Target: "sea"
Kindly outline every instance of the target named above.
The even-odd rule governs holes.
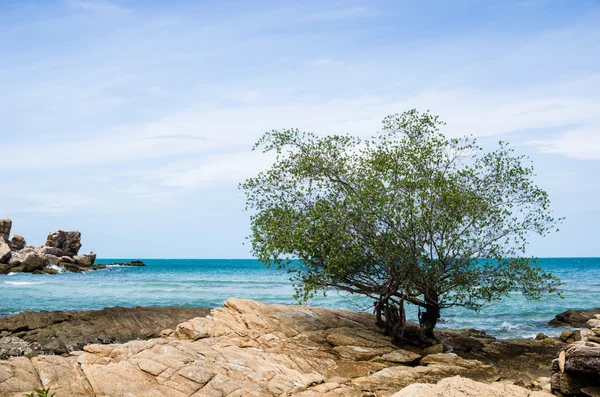
[[[287,272],[264,268],[257,260],[247,259],[141,259],[148,265],[144,267],[122,267],[110,266],[106,269],[81,273],[63,273],[56,275],[10,274],[0,276],[0,317],[27,311],[85,310],[116,306],[130,307],[135,306],[219,307],[229,298],[247,298],[265,302],[295,305],[294,289]],[[490,335],[500,338],[532,338],[541,331],[549,335],[558,335],[563,329],[548,326],[547,322],[557,314],[568,309],[588,309],[600,307],[600,258],[543,258],[538,260],[540,267],[555,274],[564,282],[563,297],[547,296],[538,301],[531,301],[516,293],[477,312],[462,308],[445,309],[442,313],[440,328],[473,328],[483,330]],[[372,305],[363,298],[329,291],[326,296],[316,296],[307,304],[337,309],[372,310]],[[97,259],[97,263],[107,264],[130,261],[124,258],[114,259]],[[417,314],[416,307],[408,308],[408,319],[416,320]]]

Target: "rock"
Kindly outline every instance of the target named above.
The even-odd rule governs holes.
[[[566,355],[565,351],[561,351],[557,360],[556,359],[558,368],[555,372],[564,372],[565,368],[565,363]]]
[[[548,338],[548,336],[543,333],[538,333],[535,338],[537,340],[543,340]]]
[[[466,360],[453,353],[437,353],[435,354],[431,354],[421,359],[420,364],[429,366],[432,365],[449,365],[462,367],[469,368],[473,368],[484,365],[483,363],[477,360]]]
[[[12,254],[12,251],[9,245],[4,239],[0,238],[0,263],[3,264],[8,264]]]
[[[595,315],[600,314],[600,307],[595,309],[587,310],[568,310],[555,316],[555,318],[549,321],[549,325],[556,326],[569,326],[573,327],[580,328],[588,327],[587,321],[595,318]]]
[[[12,239],[10,241],[10,245],[12,250],[15,251],[19,251],[25,248],[26,246],[26,242],[25,238],[19,235],[13,235]]]
[[[11,232],[12,224],[12,220],[10,219],[0,219],[0,240],[5,241],[3,242],[8,242],[9,237]]]
[[[600,372],[600,347],[575,346],[566,350],[565,359],[565,371],[573,372],[594,373]]]
[[[62,249],[55,247],[41,246],[37,248],[36,247],[36,251],[39,255],[43,256],[47,256],[60,257],[67,256],[67,252],[62,250]]]
[[[567,343],[573,343],[573,342],[581,340],[581,331],[577,330],[563,330],[560,336],[560,340]]]
[[[145,266],[147,265],[143,262],[139,260],[134,260],[130,262],[116,262],[108,265],[113,266]]]
[[[35,252],[31,252],[26,255],[22,260],[21,264],[18,267],[18,271],[16,268],[12,271],[28,272],[41,271],[48,265],[48,261],[37,253]]]
[[[0,359],[5,359],[9,357],[16,356],[26,356],[30,357],[36,354],[40,349],[39,344],[25,341],[17,337],[11,336],[0,338]]]
[[[519,386],[506,384],[498,382],[487,384],[478,382],[459,376],[453,377],[440,380],[437,384],[423,384],[421,383],[411,384],[392,396],[393,397],[553,397],[553,395],[542,391],[532,391]]]
[[[423,349],[423,355],[436,354],[442,353],[444,352],[444,348],[443,344],[440,343],[440,344],[433,345]]]
[[[44,354],[62,354],[69,351],[80,350],[86,345],[92,343],[122,343],[132,340],[158,337],[161,331],[166,328],[174,328],[178,323],[192,317],[204,316],[209,313],[209,309],[200,309],[169,307],[156,308],[136,307],[131,308],[113,307],[101,310],[56,312],[23,312],[16,315],[0,318],[0,335],[16,336],[28,343],[37,343]]]
[[[79,254],[74,256],[73,259],[75,263],[82,266],[89,267],[93,266],[96,259],[96,254],[92,252],[93,253],[85,254]]]
[[[67,231],[60,230],[48,235],[45,247],[55,248],[62,252],[62,255],[50,253],[57,256],[67,256],[72,257],[78,254],[79,250],[81,247],[81,233],[78,231]]]
[[[376,361],[385,361],[393,363],[402,364],[410,364],[415,362],[420,359],[421,359],[421,355],[407,350],[399,349],[400,350],[395,350],[389,353],[384,354],[381,356],[374,359]]]
[[[549,337],[542,340],[542,343],[549,345],[555,345],[557,341],[554,339]]]
[[[597,386],[593,387],[585,387],[581,389],[581,392],[587,396],[592,397],[600,397],[600,386]]]
[[[115,309],[116,313],[95,317],[91,313],[78,317],[77,312],[31,313],[0,319],[0,333],[39,343],[43,352],[46,344],[54,334],[72,352],[67,356],[40,356],[29,359],[18,357],[0,362],[0,395],[15,397],[42,387],[53,387],[61,397],[92,396],[128,397],[133,396],[230,396],[268,396],[331,397],[390,396],[412,383],[433,383],[458,375],[488,381],[504,376],[504,370],[484,364],[472,358],[480,357],[497,362],[520,373],[532,371],[549,371],[540,360],[557,349],[532,340],[516,342],[481,338],[483,348],[470,351],[467,355],[434,353],[422,359],[426,365],[397,365],[400,360],[415,364],[410,357],[419,357],[418,353],[391,345],[389,338],[382,335],[374,325],[374,315],[369,313],[290,305],[274,305],[242,299],[231,299],[204,318],[188,312],[187,320],[174,325],[170,314],[163,333],[145,333],[146,326],[156,327],[157,318],[144,318],[143,310],[149,308]],[[107,326],[113,336],[135,327],[137,338],[149,340],[131,340],[123,344],[113,338],[102,340],[100,335]],[[75,351],[77,342],[94,335],[100,343],[86,345],[82,351]],[[516,386],[496,385],[498,396],[511,396]],[[437,335],[445,345],[451,338],[441,330]],[[380,354],[371,360],[365,359],[373,354]],[[532,374],[531,380],[541,377]],[[131,315],[121,312],[131,310]]]
[[[586,374],[563,372],[565,373],[554,373],[551,379],[551,387],[553,391],[557,391],[563,394],[571,395],[580,393],[582,388],[587,387],[594,386],[598,380],[596,376],[592,377]]]
[[[41,254],[40,256],[48,263],[46,264],[57,265],[61,262],[61,259],[53,255],[47,254]]]

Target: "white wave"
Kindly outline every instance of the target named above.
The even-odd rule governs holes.
[[[19,273],[11,272],[10,272],[6,275],[9,276],[13,276]]]
[[[498,329],[508,331],[510,331],[518,329],[521,327],[521,324],[512,325],[508,322],[503,322]]]
[[[45,284],[45,282],[37,282],[19,281],[4,281],[4,284],[17,285],[32,285],[41,284]]]
[[[52,269],[58,271],[59,273],[63,273],[65,271],[64,267],[61,267],[57,265],[51,264],[50,264],[45,267],[48,269]]]

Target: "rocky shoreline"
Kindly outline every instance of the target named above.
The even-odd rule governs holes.
[[[23,272],[37,274],[57,274],[64,271],[73,272],[81,272],[104,269],[110,265],[102,264],[95,265],[96,253],[78,254],[81,247],[81,233],[77,231],[67,231],[59,230],[48,235],[45,244],[39,247],[27,246],[25,238],[19,235],[13,235],[11,239],[12,219],[0,219],[0,274],[18,273]],[[115,263],[111,265],[124,266],[144,266],[143,262],[135,260],[129,263]]]
[[[156,308],[108,308],[98,311],[25,313],[0,319],[0,341],[22,340],[26,346],[14,357],[0,361],[0,395],[17,397],[41,387],[51,387],[58,397],[81,396],[328,396],[493,396],[512,396],[535,397],[550,396],[551,375],[555,386],[552,362],[569,345],[560,338],[545,338],[537,340],[497,340],[475,330],[438,331],[441,344],[424,349],[413,346],[396,347],[374,327],[374,317],[368,313],[300,306],[274,305],[241,299],[229,299],[221,308],[209,309]]]

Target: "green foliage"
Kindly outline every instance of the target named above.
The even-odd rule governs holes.
[[[493,151],[484,151],[472,137],[447,139],[438,129],[445,124],[435,116],[413,110],[384,118],[382,132],[366,141],[350,135],[318,136],[295,129],[267,132],[253,148],[277,154],[272,167],[239,185],[246,192],[247,210],[251,210],[251,241],[253,253],[262,263],[291,271],[296,289],[296,296],[302,303],[317,293],[333,289],[373,298],[379,322],[393,334],[399,324],[404,327],[404,302],[417,305],[425,310],[420,320],[431,339],[440,309],[461,306],[477,310],[515,291],[521,291],[527,298],[538,299],[543,293],[559,293],[560,280],[535,266],[535,258],[522,258],[529,234],[547,235],[562,220],[552,217],[548,194],[535,184],[533,168],[525,156],[517,156],[507,143],[501,141]]]
[[[31,394],[26,394],[25,397],[54,397],[56,393],[54,393],[50,394],[50,388],[46,389],[37,390],[34,392],[29,393]]]

